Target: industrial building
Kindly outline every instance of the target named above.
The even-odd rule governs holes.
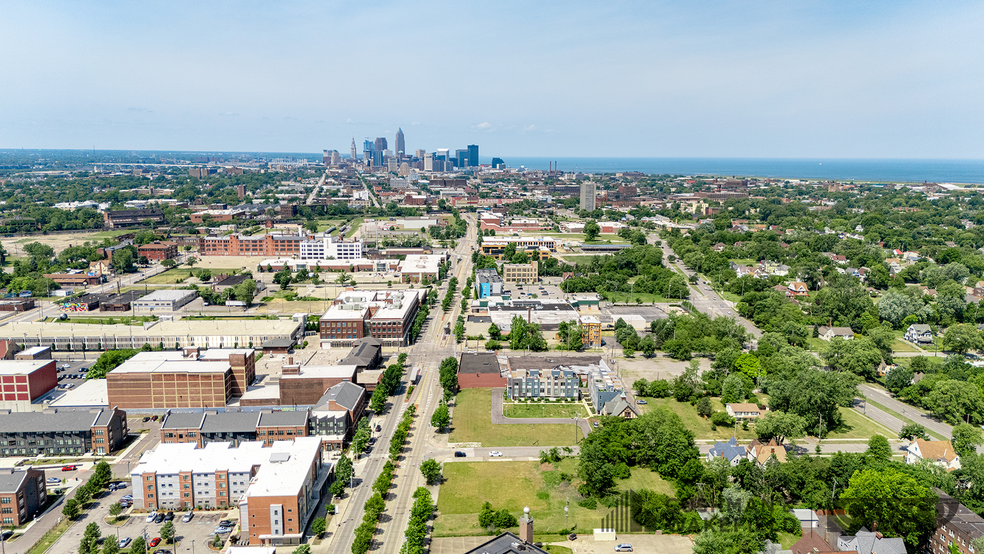
[[[507,381],[501,371],[497,356],[491,352],[465,352],[461,354],[458,369],[457,381],[460,389],[475,388],[498,388],[505,387]]]
[[[172,290],[157,290],[136,300],[131,303],[134,314],[152,314],[171,313],[176,311],[196,298],[199,294],[194,290],[174,289]]]
[[[0,383],[2,383],[2,391],[0,407],[22,411],[31,409],[31,403],[58,386],[56,362],[50,359],[50,349],[47,359],[22,359],[37,351],[30,348],[16,354],[20,359],[0,361]]]

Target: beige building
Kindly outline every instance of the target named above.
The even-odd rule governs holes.
[[[536,283],[538,280],[538,262],[534,260],[528,264],[503,264],[503,282],[528,283]]]

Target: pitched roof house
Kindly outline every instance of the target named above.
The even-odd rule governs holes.
[[[722,458],[726,460],[733,466],[737,466],[742,459],[746,459],[747,455],[747,449],[743,446],[738,445],[736,437],[732,437],[726,442],[717,442],[709,451],[707,455],[708,462],[715,458]]]
[[[928,441],[921,439],[915,439],[906,449],[906,462],[909,464],[917,464],[923,460],[927,460],[934,464],[949,470],[959,469],[961,467],[959,454],[957,455],[950,441]]]

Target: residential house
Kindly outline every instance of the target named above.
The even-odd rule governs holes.
[[[931,344],[933,341],[933,333],[931,327],[926,324],[913,324],[909,326],[904,335],[904,339],[909,342],[917,344]]]
[[[826,553],[828,554],[836,552],[824,538],[818,533],[811,530],[804,532],[802,537],[797,542],[793,544],[790,550],[793,554],[821,554]]]
[[[750,403],[726,403],[726,409],[729,416],[740,422],[747,420],[751,421],[765,415],[767,410],[760,409],[756,404]]]
[[[634,406],[629,401],[623,391],[620,395],[611,399],[602,406],[601,414],[618,417],[625,419],[633,419],[638,417],[639,415]]]
[[[961,468],[960,459],[950,441],[946,440],[938,441],[928,441],[921,439],[915,439],[906,449],[906,463],[911,464],[917,464],[924,460],[948,470],[954,470]]]
[[[733,466],[737,466],[742,459],[746,459],[748,454],[747,450],[744,446],[738,445],[735,437],[731,437],[727,442],[716,442],[714,446],[708,451],[707,458],[708,463],[715,458],[722,458],[726,460]]]
[[[786,463],[786,449],[773,438],[768,444],[764,444],[754,438],[747,448],[747,459],[755,462],[760,466],[764,466],[773,458],[779,463]]]
[[[715,252],[722,252],[726,247],[727,246],[723,243],[718,242],[720,243],[715,244],[712,248]]]
[[[831,341],[834,337],[839,337],[845,340],[850,340],[854,339],[854,333],[852,329],[848,327],[831,327],[823,326],[818,329],[820,339],[827,341]]]
[[[840,536],[837,540],[837,550],[842,551],[854,551],[860,554],[906,554],[906,550],[903,538],[884,538],[881,533],[869,531],[866,527],[861,527],[854,536]]]
[[[788,284],[788,289],[792,294],[794,296],[809,296],[809,290],[806,284],[802,282],[795,281]]]

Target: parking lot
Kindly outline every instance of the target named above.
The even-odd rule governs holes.
[[[96,359],[91,360],[69,361],[57,360],[58,389],[71,389],[76,387],[85,381],[87,372]]]

